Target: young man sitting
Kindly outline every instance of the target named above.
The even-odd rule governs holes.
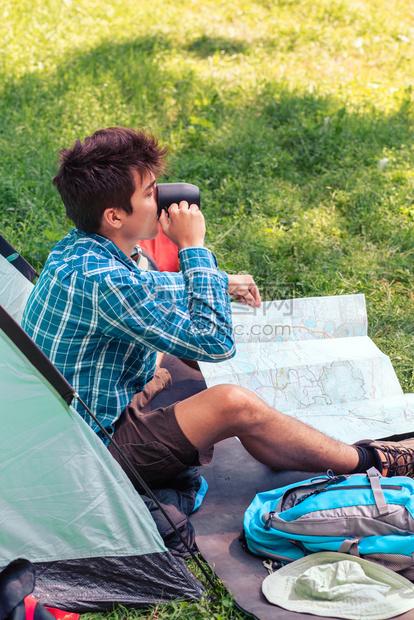
[[[251,305],[260,305],[260,296],[252,276],[230,275],[218,270],[214,254],[204,247],[205,227],[203,216],[197,205],[173,204],[157,218],[156,180],[163,170],[165,152],[152,137],[129,129],[111,128],[99,131],[60,153],[60,168],[54,180],[64,202],[67,214],[76,226],[52,251],[25,309],[23,327],[61,372],[118,443],[129,460],[152,488],[167,486],[169,481],[191,465],[207,464],[211,460],[214,443],[236,435],[252,456],[272,468],[343,473],[365,471],[374,464],[384,475],[411,475],[413,471],[414,439],[401,443],[363,441],[353,446],[344,444],[270,407],[248,390],[230,385],[215,386],[169,407],[142,414],[142,404],[168,381],[166,370],[156,370],[157,351],[192,360],[216,362],[233,357],[235,350],[232,327],[229,293]],[[138,240],[156,238],[159,221],[166,236],[178,246],[182,272],[178,273],[141,271],[130,257]]]

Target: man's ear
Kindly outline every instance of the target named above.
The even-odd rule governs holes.
[[[102,224],[104,227],[109,226],[110,228],[114,228],[119,229],[122,225],[122,219],[120,216],[119,209],[113,208],[107,208],[104,212],[102,218]]]

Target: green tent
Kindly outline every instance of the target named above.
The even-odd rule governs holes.
[[[167,550],[150,514],[143,501],[103,443],[70,405],[73,391],[66,381],[2,306],[0,306],[0,552],[0,568],[19,557],[29,559],[36,568],[36,588],[33,595],[44,605],[82,612],[112,608],[113,603],[138,607],[175,598],[198,599],[202,592],[202,587],[180,558],[176,558]]]
[[[0,235],[0,303],[16,321],[20,323],[25,305],[33,287],[32,283],[37,274],[30,264]]]

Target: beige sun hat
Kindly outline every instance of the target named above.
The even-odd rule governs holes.
[[[414,585],[402,576],[380,565],[351,555],[334,552],[321,552],[312,554],[286,565],[264,579],[262,586],[263,593],[269,602],[291,611],[356,620],[385,620],[414,608]]]

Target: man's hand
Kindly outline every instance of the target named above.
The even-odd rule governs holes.
[[[229,294],[235,297],[238,302],[245,303],[251,306],[261,307],[261,299],[259,290],[252,276],[243,274],[241,275],[229,275],[229,283],[228,290]]]
[[[181,201],[179,205],[175,203],[170,206],[167,214],[166,210],[162,210],[159,220],[162,230],[167,237],[176,244],[179,250],[189,247],[195,246],[202,247],[204,244],[205,233],[206,231],[204,218],[198,206],[193,203],[190,207],[187,201]]]

